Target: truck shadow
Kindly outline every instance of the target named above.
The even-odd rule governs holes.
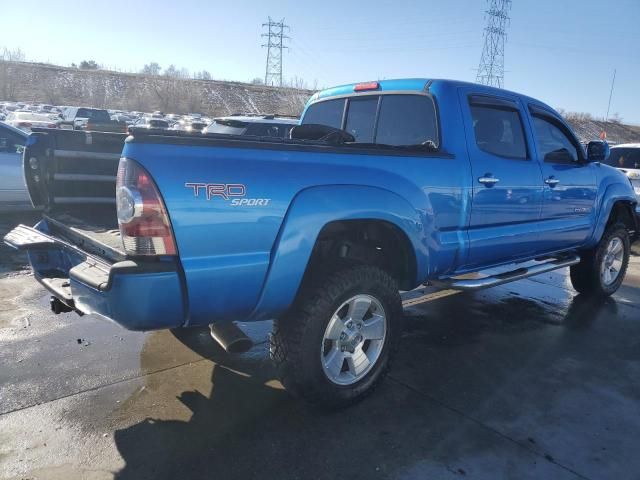
[[[208,391],[199,385],[192,390],[176,390],[153,402],[175,403],[180,415],[157,415],[154,409],[147,410],[157,418],[149,418],[115,432],[115,442],[125,465],[114,477],[119,480],[151,478],[157,479],[194,478],[222,479],[241,478],[361,478],[386,477],[423,464],[431,474],[434,467],[444,475],[438,478],[453,478],[451,470],[459,459],[470,452],[477,456],[496,447],[479,434],[466,431],[475,427],[461,427],[462,420],[419,397],[394,381],[394,371],[379,391],[359,405],[346,410],[328,413],[311,409],[292,399],[282,390],[267,357],[267,344],[259,344],[247,355],[229,356],[208,338],[208,333],[199,328],[172,332],[176,342],[187,346],[212,363]],[[419,327],[424,334],[415,335],[417,318],[407,318],[409,333],[403,340],[410,350],[433,348],[432,339],[440,338],[447,329],[468,325],[457,333],[458,341],[473,342],[490,328],[483,313],[474,313],[465,317],[432,318]],[[604,311],[615,314],[615,302],[601,304],[577,295],[564,313],[562,323],[567,330],[588,329],[591,321]],[[439,376],[428,354],[410,359],[422,382]],[[526,318],[517,321],[532,322],[543,312],[534,306],[527,310],[520,303],[511,306],[521,311]],[[147,391],[157,391],[159,386],[148,383],[172,381],[170,376],[148,375]],[[460,298],[444,299],[436,310],[449,311],[461,303]],[[145,355],[157,356],[158,352],[143,352],[140,358],[144,368]],[[465,371],[463,375],[487,375],[487,372]],[[477,367],[463,366],[465,370],[480,369],[484,362],[479,361]],[[482,355],[497,355],[488,348]],[[455,348],[446,342],[438,348]],[[549,327],[548,323],[540,321],[541,328]],[[405,362],[401,353],[398,364]]]

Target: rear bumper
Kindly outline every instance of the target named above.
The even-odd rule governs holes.
[[[5,236],[4,241],[10,246],[27,252],[36,279],[56,297],[66,305],[81,314],[95,314],[113,321],[130,330],[150,330],[179,327],[185,323],[186,314],[184,288],[181,273],[177,259],[170,257],[154,261],[136,261],[128,260],[112,263],[86,253],[74,245],[48,234],[47,224],[43,221],[33,228],[20,225]]]

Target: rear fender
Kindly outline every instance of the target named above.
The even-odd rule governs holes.
[[[292,202],[271,253],[271,262],[259,301],[250,318],[252,320],[257,320],[275,317],[287,309],[294,300],[303,277],[315,243],[322,228],[330,222],[345,220],[380,220],[388,222],[400,228],[407,236],[416,254],[416,280],[427,277],[428,251],[423,240],[425,234],[423,224],[419,212],[400,196],[390,191],[375,187],[344,185],[334,186],[311,187],[300,192]]]

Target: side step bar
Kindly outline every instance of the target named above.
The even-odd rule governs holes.
[[[570,255],[552,259],[532,266],[518,268],[514,270],[494,275],[479,278],[469,279],[462,279],[452,278],[440,280],[432,280],[430,283],[438,287],[456,290],[473,291],[496,286],[548,272],[570,266],[580,262],[580,257],[577,255]]]

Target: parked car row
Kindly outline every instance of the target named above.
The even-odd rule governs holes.
[[[30,104],[23,102],[0,102],[0,120],[28,133],[35,127],[114,132],[127,132],[130,127],[188,132],[195,134],[219,133],[228,134],[269,136],[285,138],[298,121],[297,117],[291,117],[276,115],[248,114],[234,114],[229,116],[212,118],[199,113],[177,114],[158,111],[148,112],[102,109],[77,106],[56,106],[44,104]]]

